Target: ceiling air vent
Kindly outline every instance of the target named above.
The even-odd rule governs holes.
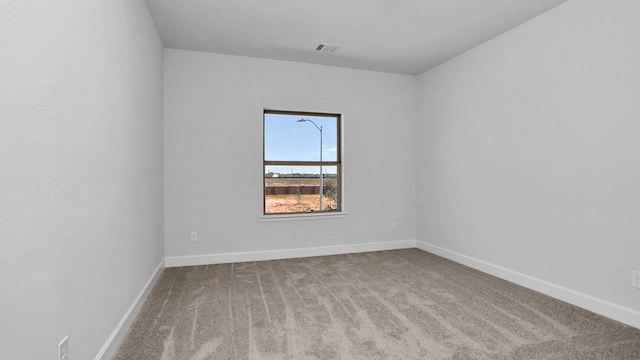
[[[338,47],[339,46],[323,44],[319,44],[316,48],[315,50],[323,52],[333,53],[333,52],[337,51]]]

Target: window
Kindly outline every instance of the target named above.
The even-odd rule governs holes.
[[[340,138],[341,118],[340,114],[332,114],[265,110],[263,118],[264,140],[263,172],[264,176],[264,215],[327,212],[341,211],[341,142]]]

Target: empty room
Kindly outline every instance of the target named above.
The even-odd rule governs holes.
[[[640,0],[345,0],[195,1],[139,0],[54,1],[4,0],[0,2],[0,325],[0,359],[126,360],[293,359],[640,359]]]

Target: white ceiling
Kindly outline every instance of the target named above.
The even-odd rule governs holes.
[[[182,0],[146,0],[165,47],[170,48],[275,59],[396,73],[417,75],[451,58],[543,13],[568,0]],[[340,46],[336,52],[330,53],[315,50],[319,43]]]

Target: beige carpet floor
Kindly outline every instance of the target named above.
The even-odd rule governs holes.
[[[409,249],[333,256],[174,268],[166,268],[115,355],[114,360],[140,359],[181,360],[228,359],[502,359],[640,359],[640,330],[477,271],[418,249]]]

